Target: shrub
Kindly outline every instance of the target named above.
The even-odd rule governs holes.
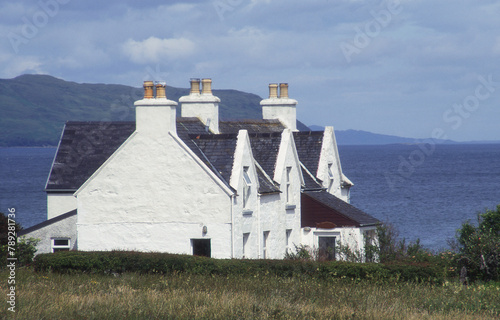
[[[119,251],[107,252],[90,252],[68,251],[51,254],[41,254],[36,256],[34,265],[36,271],[50,271],[62,273],[92,273],[105,274],[129,272],[135,272],[143,274],[152,273],[168,274],[183,273],[202,275],[220,275],[224,276],[241,275],[273,275],[279,277],[308,277],[322,279],[335,279],[389,281],[401,281],[420,282],[424,281],[439,282],[444,281],[443,274],[429,264],[397,264],[387,265],[371,263],[355,263],[336,261],[288,260],[245,260],[229,259],[221,260],[202,257],[161,253],[148,253]]]
[[[457,240],[459,244],[459,268],[465,267],[470,280],[482,280],[486,281],[495,280],[500,280],[500,205],[498,205],[495,210],[486,210],[486,212],[478,214],[478,226],[473,225],[470,221],[463,223],[461,228],[457,230]]]
[[[39,241],[38,239],[30,238],[17,238],[17,233],[23,229],[20,225],[16,223],[12,224],[12,218],[9,223],[9,218],[4,213],[0,213],[0,256],[4,262],[7,258],[9,256],[17,258],[17,265],[22,266],[31,264],[37,250],[36,246]],[[6,266],[3,263],[1,267]]]

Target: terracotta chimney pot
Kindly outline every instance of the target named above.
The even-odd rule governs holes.
[[[156,98],[162,98],[166,99],[166,93],[165,88],[166,90],[166,86],[165,82],[157,82],[156,87]]]
[[[196,78],[192,78],[190,81],[191,86],[190,93],[191,94],[200,94],[200,79]]]
[[[144,99],[150,99],[154,98],[154,94],[153,89],[154,85],[153,81],[144,81],[143,88],[144,86]]]
[[[278,96],[278,84],[274,83],[270,83],[272,84],[269,84],[269,98],[277,98]]]
[[[284,99],[288,99],[288,84],[286,83],[281,83],[280,86],[280,93],[279,98]]]
[[[207,95],[212,95],[211,85],[212,81],[211,79],[207,78],[201,80],[202,84],[202,94]]]

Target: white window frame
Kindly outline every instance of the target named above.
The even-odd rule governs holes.
[[[292,229],[286,229],[286,249],[288,253],[290,249],[291,251],[291,246],[289,245],[291,245],[290,241],[292,232]]]
[[[248,201],[250,197],[251,191],[252,182],[248,174],[249,168],[250,167],[246,166],[244,167],[243,168],[243,179],[244,183],[243,190],[243,208],[246,209],[248,208]]]
[[[243,238],[242,245],[243,243],[242,252],[242,257],[243,259],[247,258],[248,252],[248,242],[250,235],[250,233],[243,233]]]
[[[328,166],[328,171],[327,169],[329,181],[328,190],[330,192],[332,188],[335,178],[332,170],[333,164],[334,163],[329,163]]]
[[[289,166],[287,167],[286,168],[286,203],[288,204],[292,204],[293,202],[293,196],[291,188],[291,174],[292,168],[293,167]]]
[[[264,231],[263,234],[263,259],[267,259],[268,257],[268,252],[267,248],[270,231]]]
[[[51,252],[54,253],[60,251],[69,251],[71,248],[71,238],[59,237],[57,238],[52,238],[51,241]],[[60,241],[58,240],[63,240],[67,241],[67,244],[64,245],[56,244],[56,241]]]

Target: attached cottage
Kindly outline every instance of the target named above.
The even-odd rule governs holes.
[[[218,118],[219,99],[211,93],[211,79],[192,79],[190,95],[179,98],[181,117],[176,116],[177,102],[166,99],[164,83],[144,82],[144,99],[135,102],[136,122],[66,122],[46,186],[48,201],[48,220],[23,231],[22,235],[41,239],[37,253],[65,250],[99,251],[122,250],[152,251],[200,255],[218,258],[282,259],[287,251],[301,244],[315,248],[327,259],[336,259],[335,247],[340,243],[362,251],[365,237],[372,235],[379,221],[349,204],[349,188],[353,185],[342,173],[333,127],[328,127],[322,132],[297,131],[296,100],[288,98],[288,84],[269,84],[269,98],[261,101],[263,120],[222,121]]]

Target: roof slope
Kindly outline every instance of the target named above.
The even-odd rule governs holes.
[[[62,135],[46,186],[46,192],[52,192],[69,191],[74,192],[116,151],[135,130],[135,122],[78,122],[68,121],[65,126]],[[200,157],[200,153],[197,149],[190,141],[189,134],[202,134],[206,133],[206,128],[198,118],[177,118],[177,132],[179,137]]]
[[[286,128],[279,120],[253,119],[246,119],[242,120],[225,120],[219,122],[219,131],[222,133],[238,133],[239,130],[247,130],[249,134],[256,133],[266,133],[277,132],[281,133]]]
[[[308,169],[310,173],[316,176],[318,169],[319,162],[320,158],[324,132],[322,131],[309,131],[307,132],[294,132],[294,138],[299,158],[302,164]]]
[[[46,191],[75,191],[94,173],[135,130],[135,122],[67,122],[63,130],[63,133],[52,166],[46,186]]]
[[[238,130],[248,130],[253,154],[255,159],[262,169],[257,170],[260,185],[259,192],[264,193],[280,192],[278,184],[272,180],[281,141],[281,134],[285,127],[277,120],[242,120],[222,121],[220,130],[224,133],[215,135],[208,131],[206,127],[198,118],[189,117],[177,118],[177,135],[205,164],[229,186]],[[80,122],[68,121],[65,126],[46,186],[46,192],[74,192],[116,151],[135,130],[135,122]],[[319,153],[321,149],[322,132],[295,132],[294,136],[296,140],[300,161],[314,175],[319,161]],[[304,172],[305,184],[305,189],[309,190],[321,188],[309,175]]]
[[[327,222],[331,222],[340,227],[343,226],[354,226],[358,227],[363,226],[371,226],[380,223],[380,221],[359,209],[345,202],[331,194],[325,191],[311,192],[313,191],[306,191],[302,193],[302,206],[301,223],[302,227],[316,227],[317,223]]]
[[[190,135],[192,142],[199,148],[202,153],[201,160],[214,169],[228,182],[231,176],[235,150],[236,148],[236,135],[222,134],[217,135]]]

